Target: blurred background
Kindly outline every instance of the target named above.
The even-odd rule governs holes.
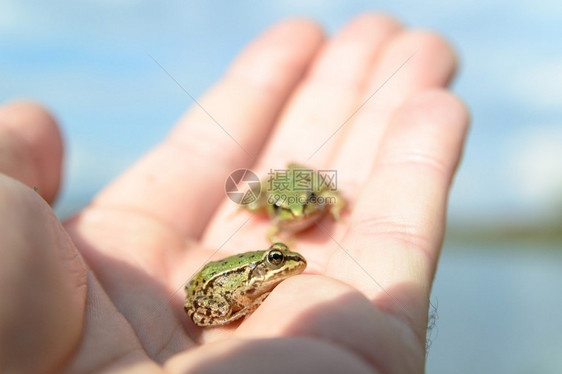
[[[457,176],[450,199],[448,231],[432,297],[434,323],[427,366],[427,373],[562,373],[562,125],[562,7],[558,1],[444,1],[422,2],[410,0],[383,3],[364,1],[308,1],[278,0],[270,3],[250,1],[164,2],[122,0],[34,1],[0,0],[0,101],[21,97],[32,98],[49,107],[59,119],[66,137],[67,150],[65,184],[55,210],[63,218],[80,208],[103,186],[165,135],[177,118],[193,102],[150,58],[149,53],[196,97],[220,76],[238,50],[268,25],[287,16],[299,15],[318,20],[330,33],[360,11],[377,10],[392,14],[409,26],[434,29],[450,40],[460,54],[461,68],[452,88],[470,106],[474,120],[461,168]]]

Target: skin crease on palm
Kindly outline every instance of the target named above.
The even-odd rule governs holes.
[[[242,51],[223,77],[198,101],[239,144],[235,142],[196,105],[186,112],[169,136],[103,191],[81,213],[62,225],[49,207],[57,193],[61,173],[62,141],[53,117],[34,103],[12,102],[0,108],[0,372],[225,372],[293,372],[416,373],[424,371],[428,298],[443,238],[447,195],[461,152],[469,120],[464,104],[444,89],[457,67],[453,51],[441,37],[426,31],[410,30],[385,15],[363,14],[350,21],[329,38],[311,21],[291,19],[272,26]],[[183,313],[183,284],[220,248],[213,260],[240,252],[268,248],[265,234],[270,224],[241,211],[224,196],[224,182],[230,171],[247,166],[262,175],[272,168],[282,168],[291,161],[338,172],[338,187],[351,205],[337,224],[326,217],[316,226],[298,236],[291,248],[307,257],[308,270],[281,283],[249,318],[223,327],[202,329],[194,326]]]

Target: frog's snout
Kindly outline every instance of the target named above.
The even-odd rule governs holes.
[[[291,254],[291,256],[289,259],[289,260],[294,262],[299,265],[297,265],[298,273],[302,272],[307,266],[307,262],[305,258],[300,254],[295,252],[296,253]]]

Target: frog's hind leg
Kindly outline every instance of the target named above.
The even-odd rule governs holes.
[[[212,298],[207,296],[202,295],[195,298],[193,304],[194,308],[189,310],[186,307],[186,311],[188,315],[197,326],[215,326],[224,324],[222,321],[231,314],[232,309],[228,302],[222,297],[218,298],[216,297]]]

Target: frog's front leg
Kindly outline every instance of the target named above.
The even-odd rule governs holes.
[[[250,304],[241,309],[233,314],[229,317],[219,323],[213,324],[216,326],[227,324],[244,316],[247,316],[254,312],[262,303],[265,299],[271,292],[266,292],[260,296]]]
[[[197,326],[214,326],[223,324],[224,319],[229,317],[232,311],[232,308],[225,298],[219,295],[212,297],[201,295],[195,298],[193,302],[193,307],[187,311],[188,315]]]
[[[342,210],[346,207],[346,202],[344,198],[336,191],[324,191],[320,194],[328,204],[328,208],[334,220],[338,221],[340,219]]]

